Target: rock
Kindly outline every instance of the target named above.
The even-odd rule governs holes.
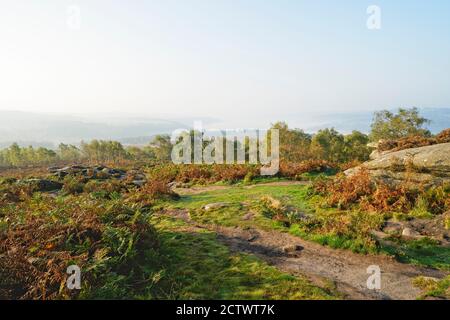
[[[389,221],[385,223],[383,228],[383,232],[391,234],[400,234],[402,231],[404,227],[404,223]]]
[[[84,170],[84,175],[92,179],[95,179],[97,175],[97,171],[91,168]]]
[[[131,176],[133,179],[134,180],[145,180],[143,181],[147,180],[146,176],[143,174],[135,174]]]
[[[217,203],[214,203],[208,204],[203,207],[204,210],[208,211],[218,209],[225,207],[226,207],[230,204],[222,202],[221,202]]]
[[[383,240],[389,238],[390,236],[390,235],[384,232],[375,230],[372,230],[371,233],[375,238]]]
[[[450,143],[442,143],[433,145],[390,152],[383,152],[373,156],[377,158],[367,162],[358,167],[347,170],[345,174],[349,176],[353,175],[362,168],[366,168],[375,181],[381,181],[387,184],[394,185],[407,181],[414,185],[423,184],[427,186],[440,185],[444,183],[450,183]]]
[[[446,212],[445,214],[433,216],[432,218],[422,219],[414,219],[406,222],[405,226],[419,233],[420,235],[437,240],[443,245],[447,245],[450,244],[449,240],[450,238],[450,231],[446,227]]]
[[[57,167],[49,167],[47,170],[51,173],[55,173],[61,169]]]
[[[175,188],[179,187],[181,183],[175,181],[171,181],[173,182],[168,183],[168,187],[171,188]]]
[[[71,170],[78,171],[80,171],[86,168],[85,166],[77,165],[74,165],[70,166]]]
[[[190,188],[192,185],[189,183],[185,183],[173,181],[168,184],[169,187],[173,189],[180,188]]]
[[[61,190],[63,186],[63,184],[59,182],[51,180],[43,179],[27,179],[29,180],[24,180],[19,183],[22,183],[31,186],[35,192],[47,192]]]
[[[37,263],[40,259],[36,257],[30,257],[26,259],[28,260],[27,261],[31,264],[33,264]]]
[[[180,219],[184,221],[189,222],[191,221],[191,217],[189,211],[184,209],[174,209],[170,210],[163,210],[164,214],[171,216],[175,218]]]
[[[378,149],[380,142],[370,142],[372,143],[368,143],[367,146],[367,147],[371,148]]]
[[[241,220],[245,221],[252,220],[254,218],[255,214],[253,212],[249,212],[245,214],[241,219]]]
[[[285,253],[292,253],[297,252],[303,250],[303,247],[299,245],[287,245],[282,248],[282,251]]]
[[[372,151],[372,152],[369,157],[372,160],[374,160],[380,157],[381,156],[380,151],[376,150]]]
[[[109,169],[104,169],[102,170],[97,172],[96,174],[96,178],[99,179],[107,179],[111,178],[111,176],[109,172]]]
[[[95,165],[97,166],[91,166],[72,165],[61,168],[51,167],[47,169],[56,177],[62,179],[68,175],[73,176],[79,176],[81,175],[87,179],[122,179],[129,178],[130,181],[139,180],[146,180],[145,174],[140,171],[136,170],[131,170],[128,172],[121,169],[110,168],[103,166]]]
[[[417,239],[422,238],[422,237],[419,233],[415,231],[410,228],[404,228],[402,232],[402,237]]]
[[[69,175],[69,173],[65,171],[56,171],[58,172],[54,173],[54,176],[60,179],[62,179],[68,175]]]
[[[141,186],[145,185],[146,181],[144,180],[135,180],[131,182],[133,183],[132,184],[138,187],[143,187]]]

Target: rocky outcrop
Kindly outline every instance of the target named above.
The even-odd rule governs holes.
[[[139,187],[143,186],[147,181],[146,175],[141,171],[137,169],[132,169],[127,171],[120,169],[113,168],[109,168],[104,166],[93,166],[71,165],[72,166],[60,167],[51,167],[47,169],[51,174],[59,179],[63,179],[67,176],[82,177],[87,180],[94,179],[98,180],[111,179],[127,180],[132,184]]]
[[[51,180],[45,179],[29,179],[25,180],[22,180],[18,182],[18,183],[22,185],[26,185],[32,188],[33,191],[38,192],[49,192],[61,190],[63,186],[63,184],[59,182]]]
[[[59,178],[63,178],[68,175],[77,176],[82,176],[90,178],[98,179],[119,178],[124,178],[126,174],[126,171],[119,169],[108,168],[103,166],[89,166],[91,167],[76,165],[67,166],[62,168],[55,167],[51,167],[48,169],[50,173]]]
[[[414,184],[433,185],[439,185],[445,183],[450,183],[450,143],[443,143],[434,145],[389,152],[389,151],[372,154],[373,160],[367,162],[358,167],[345,171],[345,175],[352,175],[362,168],[366,168],[375,180],[380,180],[389,184],[397,184],[401,182],[409,182]]]

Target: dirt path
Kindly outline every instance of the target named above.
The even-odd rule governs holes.
[[[348,299],[414,299],[422,293],[412,285],[412,279],[420,275],[441,278],[446,274],[432,269],[427,269],[399,263],[388,257],[371,255],[366,256],[353,253],[349,251],[332,249],[318,244],[306,241],[294,236],[276,231],[266,231],[254,229],[247,230],[213,225],[199,225],[190,220],[189,213],[184,210],[170,210],[163,213],[183,220],[189,223],[189,227],[194,231],[202,229],[206,229],[216,232],[219,240],[235,252],[244,252],[253,254],[279,269],[285,272],[295,275],[304,275],[319,286],[323,284],[325,279],[332,280],[336,285],[338,290]],[[368,277],[367,268],[372,265],[378,265],[381,270],[381,290],[368,290],[366,284]],[[297,247],[297,250],[293,250],[289,247]]]

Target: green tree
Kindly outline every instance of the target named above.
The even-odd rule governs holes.
[[[171,160],[172,144],[170,140],[170,136],[165,134],[166,135],[156,135],[152,140],[150,143],[150,149],[154,154],[157,160],[166,161]]]
[[[400,138],[414,135],[427,136],[431,135],[430,131],[422,127],[431,121],[419,115],[419,110],[415,108],[406,109],[400,108],[396,114],[386,110],[375,112],[371,127],[370,138],[371,141],[377,141],[381,139],[398,139]]]
[[[284,122],[277,122],[272,125],[272,129],[279,129],[280,147],[280,159],[288,161],[300,161],[308,159],[312,157],[310,150],[312,137],[301,129],[289,129],[288,125]]]
[[[64,144],[65,143],[60,143],[57,150],[57,153],[60,159],[64,161],[71,162],[78,162],[81,158],[82,156],[80,151],[76,146]]]
[[[352,133],[347,135],[344,137],[345,147],[345,153],[344,151],[346,157],[345,161],[349,161],[354,160],[364,161],[368,160],[371,152],[370,148],[367,145],[369,141],[369,137],[365,134],[358,131],[353,131]]]
[[[330,161],[335,162],[342,162],[346,161],[345,148],[345,140],[343,135],[338,132],[333,128],[329,129],[320,130],[313,136],[311,146],[311,150],[316,158]]]

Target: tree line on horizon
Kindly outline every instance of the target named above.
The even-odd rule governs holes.
[[[421,136],[428,137],[432,134],[424,127],[429,121],[421,116],[417,108],[405,109],[400,108],[396,114],[386,110],[375,112],[371,128],[371,132],[367,134],[357,131],[347,134],[341,134],[333,128],[323,129],[314,134],[307,133],[300,129],[289,128],[287,122],[278,122],[272,125],[272,129],[278,129],[280,138],[280,160],[290,162],[298,162],[311,159],[326,160],[335,163],[344,163],[354,161],[367,161],[371,151],[367,144],[371,141],[377,141],[381,139],[397,139],[410,136]],[[16,143],[0,151],[0,167],[6,168],[17,167],[50,165],[61,163],[113,163],[117,164],[129,161],[149,161],[154,160],[162,162],[169,161],[173,145],[169,135],[157,135],[146,147],[131,146],[127,147],[116,141],[93,140],[89,142],[81,142],[79,146],[61,143],[56,150],[40,147],[21,147]]]

